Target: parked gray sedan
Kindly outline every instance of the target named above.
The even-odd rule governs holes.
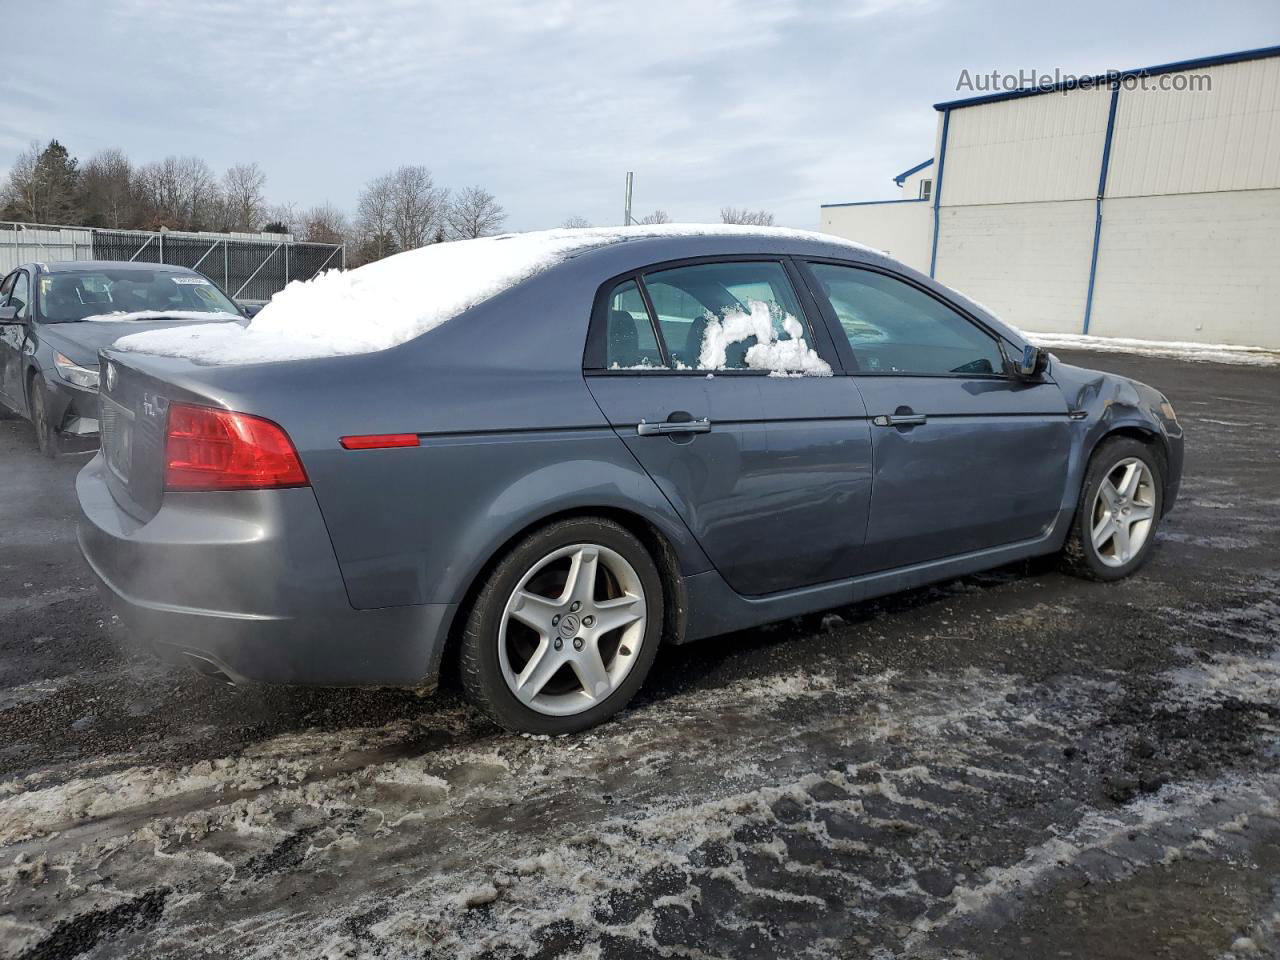
[[[1158,524],[1177,496],[1183,457],[1182,431],[1167,400],[1150,386],[1058,362],[968,299],[883,255],[831,239],[782,231],[653,230],[604,234],[391,348],[281,362],[216,363],[111,348],[103,353],[102,450],[78,475],[81,549],[126,624],[165,653],[232,682],[423,685],[455,661],[470,699],[498,723],[516,730],[556,734],[590,727],[620,710],[639,688],[662,644],[690,641],[1055,552],[1070,571],[1098,581],[1128,576],[1150,557]],[[504,240],[490,238],[447,252],[450,257],[497,255]],[[390,269],[387,260],[364,270],[366,289]]]

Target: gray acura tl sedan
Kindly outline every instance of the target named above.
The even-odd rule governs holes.
[[[126,340],[103,352],[102,451],[78,475],[81,550],[126,625],[164,654],[231,682],[426,685],[456,662],[466,694],[490,718],[513,730],[553,734],[585,729],[618,712],[639,689],[662,643],[686,642],[1051,553],[1086,579],[1117,580],[1149,559],[1160,519],[1176,499],[1183,460],[1182,430],[1165,396],[1140,382],[1059,362],[972,301],[878,252],[821,235],[779,230],[658,227],[546,232],[437,245],[327,278],[313,291],[284,292],[252,322]]]

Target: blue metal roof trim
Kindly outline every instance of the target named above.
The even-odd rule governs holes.
[[[1268,58],[1280,55],[1280,45],[1270,46],[1119,71],[1094,75],[1088,78],[1086,84],[1084,78],[1062,83],[987,94],[975,97],[934,103],[934,109],[940,111],[1075,89],[1085,85],[1092,87],[1101,87],[1113,81],[1131,77],[1153,76],[1186,70]]]
[[[907,177],[933,164],[934,158],[931,157],[894,177],[893,181],[900,187]]]
[[[868,205],[901,204],[902,203],[929,203],[929,200],[918,198],[908,198],[904,199],[847,202],[820,204],[820,209],[842,207]]]

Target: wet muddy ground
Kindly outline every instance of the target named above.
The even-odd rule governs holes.
[[[601,730],[551,741],[502,734],[450,692],[230,689],[137,656],[97,598],[75,548],[73,476],[84,458],[41,461],[25,423],[0,421],[0,955],[8,957],[596,957],[1247,958],[1280,955],[1280,369],[1064,353],[1064,358],[1135,376],[1167,392],[1189,432],[1186,482],[1147,569],[1119,585],[1086,584],[1034,562],[665,652],[637,704]]]

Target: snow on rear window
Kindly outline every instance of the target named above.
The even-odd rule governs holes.
[[[401,344],[427,332],[477,304],[581,251],[628,239],[706,235],[766,236],[815,239],[865,250],[869,249],[832,236],[787,229],[694,224],[645,227],[552,230],[435,244],[400,254],[350,271],[330,271],[311,280],[292,282],[250,321],[134,333],[117,341],[115,346],[125,350],[180,357],[207,363],[255,363],[374,352]]]

